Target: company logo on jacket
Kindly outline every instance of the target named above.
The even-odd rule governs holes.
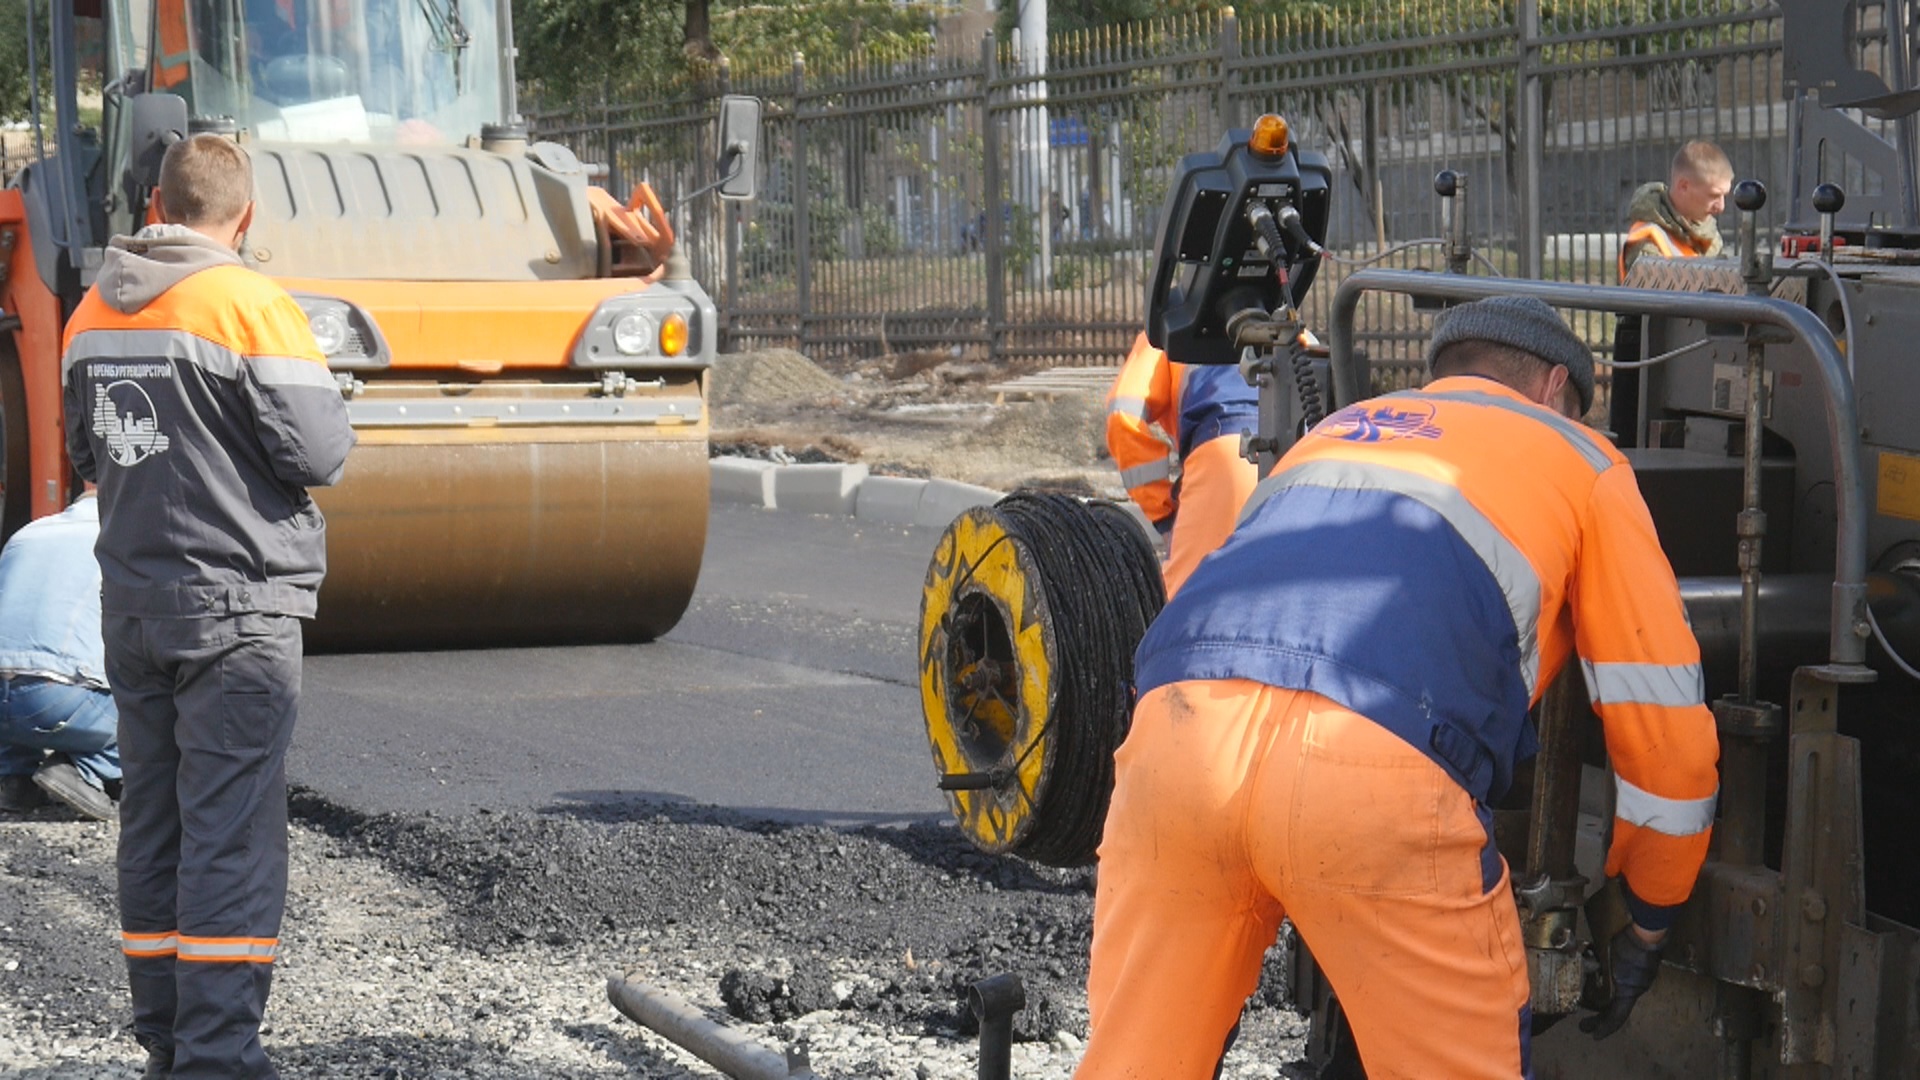
[[[169,448],[170,441],[167,435],[159,430],[157,411],[151,398],[137,382],[122,379],[110,383],[96,384],[92,417],[92,432],[104,442],[113,461],[123,467],[131,467]]]
[[[1435,439],[1442,434],[1443,429],[1433,422],[1434,410],[1432,404],[1418,403],[1400,410],[1389,404],[1357,405],[1346,408],[1326,419],[1313,433],[1320,436],[1354,442],[1377,442],[1405,438]]]

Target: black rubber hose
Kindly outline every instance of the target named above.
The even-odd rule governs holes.
[[[1113,754],[1128,732],[1134,703],[1133,652],[1166,599],[1158,559],[1141,529],[1126,512],[1110,502],[1084,502],[1067,496],[1021,492],[995,504],[1009,533],[1032,552],[1053,622],[1058,661],[1056,703],[1046,722],[1055,757],[1033,828],[1014,851],[1035,862],[1062,867],[1086,865],[1095,857],[1113,784]]]

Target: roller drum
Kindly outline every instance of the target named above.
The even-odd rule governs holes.
[[[318,651],[642,641],[667,633],[685,611],[698,577],[708,517],[709,481],[704,425],[669,439],[658,429],[632,428],[425,432],[363,431],[339,486],[313,493],[328,522],[328,572],[307,642]]]

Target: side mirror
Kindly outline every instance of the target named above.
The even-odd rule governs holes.
[[[757,189],[762,101],[756,97],[741,95],[728,95],[721,98],[719,120],[719,139],[720,155],[715,167],[720,178],[717,188],[718,196],[723,199],[735,200],[754,199]]]
[[[158,184],[161,161],[167,147],[186,138],[189,130],[188,105],[181,96],[168,93],[144,93],[130,97],[131,134],[130,151],[127,169],[129,182],[149,191]]]

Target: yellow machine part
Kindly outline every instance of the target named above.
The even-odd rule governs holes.
[[[329,568],[307,643],[317,651],[648,640],[668,632],[684,612],[698,578],[709,506],[707,435],[698,374],[689,370],[602,407],[663,414],[644,422],[502,423],[497,417],[545,400],[555,410],[594,400],[578,387],[481,384],[456,397],[431,385],[374,386],[353,404],[378,410],[376,423],[355,416],[358,439],[340,484],[312,493],[327,519]],[[458,400],[472,421],[409,424],[405,417]]]
[[[955,520],[939,540],[923,589],[919,639],[922,708],[936,769],[941,777],[996,775],[1013,781],[969,790],[947,790],[950,808],[972,844],[996,855],[1013,850],[1033,829],[1055,756],[1055,741],[1047,736],[1057,694],[1051,617],[1033,556],[990,509],[976,507]]]

